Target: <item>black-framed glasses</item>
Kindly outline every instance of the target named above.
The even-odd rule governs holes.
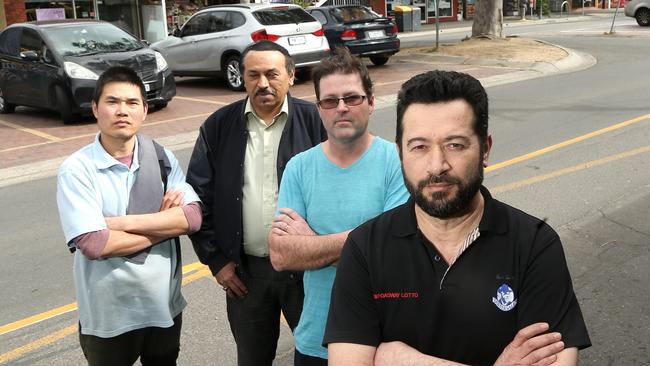
[[[331,109],[336,108],[341,100],[348,106],[356,106],[361,104],[367,96],[365,95],[350,95],[342,97],[334,98],[325,98],[318,101],[317,104],[323,109]]]

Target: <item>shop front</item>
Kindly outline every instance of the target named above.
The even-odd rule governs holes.
[[[437,0],[438,6],[436,10],[436,0],[371,0],[370,5],[374,11],[388,17],[394,18],[394,11],[395,7],[405,5],[419,8],[420,21],[424,24],[431,23],[435,23],[436,19],[436,11],[441,22],[454,21],[458,20],[457,15],[459,12],[459,0]]]
[[[152,42],[165,38],[167,34],[165,7],[165,0],[34,0],[25,0],[26,17],[28,21],[57,19],[97,19],[109,22],[133,34],[137,37]]]

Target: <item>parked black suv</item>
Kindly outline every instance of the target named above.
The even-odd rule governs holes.
[[[97,79],[102,72],[111,66],[118,65],[126,66],[135,70],[143,80],[147,93],[147,103],[164,108],[177,92],[173,76],[163,56],[130,34],[107,22],[92,20],[57,20],[14,24],[0,32],[0,113],[12,113],[17,105],[21,105],[49,109],[59,112],[64,123],[76,122],[82,115],[92,115],[91,102]]]

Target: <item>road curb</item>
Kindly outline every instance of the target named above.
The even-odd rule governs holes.
[[[56,176],[59,167],[68,156],[58,158],[2,169],[0,169],[0,188],[30,181]],[[156,139],[156,141],[170,150],[175,151],[187,148],[193,147],[198,136],[198,130],[196,131]]]
[[[507,74],[494,76],[486,78],[480,80],[483,86],[487,88],[494,86],[555,75],[581,71],[589,68],[593,66],[597,63],[597,59],[590,54],[539,40],[537,41],[560,48],[567,52],[567,56],[561,60],[550,62],[535,62],[525,63],[509,62],[501,60],[495,60],[499,63],[490,65],[517,68],[523,70]],[[482,60],[481,66],[489,66],[489,60]]]

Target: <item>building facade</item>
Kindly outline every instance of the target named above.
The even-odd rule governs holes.
[[[29,21],[57,19],[97,19],[110,22],[124,29],[139,38],[152,42],[165,38],[172,29],[175,23],[182,24],[187,17],[198,9],[211,4],[206,0],[48,0],[0,0],[0,29],[15,23]]]

